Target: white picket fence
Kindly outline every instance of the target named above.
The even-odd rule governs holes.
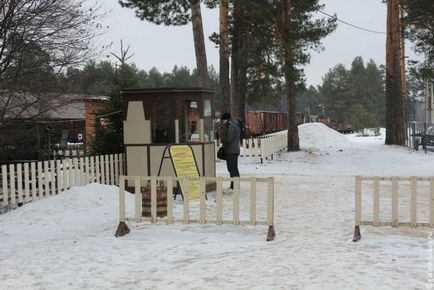
[[[264,160],[273,159],[275,153],[279,152],[287,148],[287,130],[264,135],[260,137],[247,139],[243,139],[240,155],[240,159],[244,161],[250,162],[254,161],[255,163],[258,159],[262,164]]]
[[[371,225],[375,227],[382,226],[388,226],[397,227],[402,226],[419,227],[434,227],[434,177],[419,177],[415,176],[409,177],[382,177],[378,176],[372,177],[367,177],[357,176],[355,179],[355,228],[353,241],[356,242],[361,238],[359,226],[364,225]],[[365,185],[363,192],[366,199],[363,199],[364,203],[362,205],[362,182],[369,183]],[[362,211],[363,207],[366,211],[370,211],[372,214],[368,216],[362,216]],[[387,221],[380,219],[380,217],[386,218]]]
[[[168,224],[178,223],[191,224],[189,223],[208,224],[230,224],[239,225],[243,224],[258,225],[264,225],[268,226],[267,242],[273,240],[275,236],[274,227],[274,177],[263,178],[255,177],[235,177],[231,178],[217,177],[162,177],[120,176],[119,195],[119,212],[120,224],[117,231],[116,236],[121,236],[130,232],[125,222],[129,221],[142,222],[147,221],[152,223],[156,223],[161,220]],[[173,186],[182,180],[187,186],[183,194],[182,211],[179,213],[182,217],[174,213]],[[200,185],[200,200],[194,203],[199,211],[195,218],[191,215],[192,206],[188,185],[194,179],[199,179]],[[125,190],[126,181],[132,181],[134,185],[134,216],[128,217],[126,213]],[[157,218],[157,186],[163,184],[167,191],[164,209],[167,209],[167,218]],[[232,205],[225,204],[231,213],[231,219],[223,215],[224,200],[223,195],[223,182],[234,182],[234,190],[232,194]],[[143,207],[142,200],[143,183],[150,183],[151,199],[150,217],[143,217],[142,214]],[[205,190],[207,182],[216,182],[215,201],[207,205]],[[240,182],[249,184],[249,192],[240,192]],[[266,186],[265,193],[258,193],[257,183],[265,183]],[[258,200],[262,201],[258,206]],[[211,209],[211,213],[206,211]]]
[[[119,175],[123,174],[124,162],[123,154],[112,154],[108,155],[64,159],[26,163],[22,163],[6,165],[1,166],[0,206],[14,206],[45,197],[56,195],[75,186],[82,186],[93,182],[110,185],[119,185]]]

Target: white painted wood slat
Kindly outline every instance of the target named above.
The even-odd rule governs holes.
[[[22,171],[22,165],[20,164],[16,164],[17,168],[17,191],[18,203],[22,203],[23,201],[23,183],[22,176],[23,178]]]
[[[51,191],[51,195],[56,195],[56,175],[55,162],[56,161],[52,160],[50,162],[50,179]]]
[[[8,182],[8,174],[7,165],[3,165],[1,166],[2,178],[2,189],[3,205],[8,205],[9,203],[9,196],[8,191],[9,193]]]
[[[411,225],[411,227],[416,227],[417,225],[417,177],[413,176],[411,178],[411,204],[410,208],[411,214],[410,212],[411,221],[410,219]]]
[[[10,164],[9,167],[9,176],[10,184],[9,182],[10,188],[10,194],[11,204],[16,204],[16,195],[15,178],[15,169],[13,164]]]
[[[33,162],[30,164],[31,178],[31,200],[35,200],[37,198],[36,193],[37,195],[37,177],[36,179],[37,174],[36,169],[36,164],[37,163]]]
[[[31,200],[30,197],[30,178],[29,163],[24,163],[24,200],[25,202],[29,202]]]
[[[109,174],[110,176],[109,155],[105,155],[105,183],[102,183],[108,185],[110,184],[110,178]]]
[[[115,184],[114,171],[114,158],[113,154],[110,154],[109,157],[110,176],[110,185],[114,185]]]

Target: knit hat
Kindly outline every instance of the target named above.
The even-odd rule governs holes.
[[[226,112],[221,115],[221,120],[227,120],[231,119],[231,114],[228,112]]]

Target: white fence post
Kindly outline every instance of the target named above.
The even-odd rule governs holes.
[[[30,200],[30,180],[29,163],[24,163],[24,196],[25,196],[24,200],[25,202],[29,202]]]
[[[90,183],[90,174],[89,161],[89,157],[84,157],[84,169],[85,167],[84,174],[85,178],[84,179],[84,184],[86,185]]]
[[[398,219],[398,178],[396,177],[392,177],[392,227],[397,227],[399,222]]]
[[[70,158],[68,159],[69,171],[69,188],[71,188],[76,185],[75,180],[75,172],[74,163],[72,158]]]
[[[157,219],[157,180],[155,176],[152,176],[150,182],[151,180],[151,219],[152,223],[156,223]]]
[[[8,187],[8,176],[7,167],[6,165],[2,165],[1,167],[2,173],[2,191],[3,201],[3,205],[7,205],[9,204]]]
[[[104,156],[102,155],[99,156],[100,160],[100,178],[101,178],[100,182],[101,184],[105,184],[105,167]]]
[[[137,176],[134,178],[135,184],[135,192],[134,190],[135,198],[135,218],[136,222],[140,222],[141,221],[142,209],[142,200],[140,182],[140,178],[141,177]]]
[[[124,222],[126,221],[125,214],[125,178],[124,176],[120,176],[119,187],[119,214],[120,222]]]
[[[49,185],[50,179],[49,162],[50,161],[45,161],[43,162],[44,166],[44,179],[45,177],[44,184],[44,189],[43,196],[48,196],[50,192],[50,183]]]
[[[17,189],[18,203],[22,203],[23,202],[23,198],[22,193],[23,193],[22,182],[23,182],[22,177],[22,166],[21,164],[17,164]]]
[[[81,169],[82,163],[79,156],[78,155],[78,150],[76,156],[74,159],[74,164],[75,182],[75,186],[81,186],[82,184],[82,171]]]
[[[168,224],[172,224],[173,222],[173,181],[172,177],[167,177],[167,222]]]
[[[206,195],[206,177],[202,177],[204,176],[200,177],[200,224],[205,224],[206,222],[206,203],[205,199]]]
[[[115,181],[115,185],[118,185],[119,183],[119,154],[115,154],[114,157],[114,171]]]
[[[69,189],[69,174],[68,163],[68,159],[63,159],[62,162],[62,168],[63,186],[63,190],[65,191]]]
[[[80,186],[81,184],[81,176],[79,166],[79,159],[77,158],[73,158],[74,168],[74,176],[75,174],[74,182],[74,186]]]
[[[238,176],[234,181],[233,203],[233,224],[237,225],[238,224],[240,223],[240,179]]]
[[[123,175],[124,173],[124,158],[123,154],[120,154],[119,160],[120,168],[120,175]]]
[[[271,177],[268,178],[267,195],[267,221],[269,226],[273,226],[274,224],[274,179]]]
[[[62,191],[62,183],[63,179],[62,172],[61,164],[61,160],[56,160],[56,170],[57,190],[57,194],[60,194]]]
[[[37,164],[38,172],[38,198],[41,198],[43,195],[44,189],[44,179],[43,164],[42,162],[38,162]]]
[[[216,192],[216,223],[221,225],[222,223],[222,177],[217,177]]]
[[[85,170],[84,159],[85,158],[82,157],[78,158],[79,162],[79,174],[80,178],[79,182],[79,186],[82,186],[86,184],[85,182],[85,178],[86,179],[84,174]]]
[[[16,200],[15,183],[15,173],[14,166],[15,165],[11,164],[9,166],[9,172],[10,188],[10,192],[11,202],[12,204],[16,204]]]
[[[50,163],[50,177],[51,191],[51,195],[56,195],[56,175],[55,164],[54,160],[51,160]]]
[[[36,164],[37,163],[33,162],[30,164],[31,178],[31,191],[32,193],[31,200],[34,200],[38,197],[36,196],[37,190],[36,172]]]
[[[417,177],[413,176],[411,178],[411,226],[413,227],[417,227]]]
[[[355,185],[355,226],[360,226],[361,224],[361,184],[362,180],[361,176],[356,176]]]
[[[110,180],[109,173],[110,175],[109,162],[109,156],[107,155],[104,156],[105,170],[105,183],[102,183],[108,185],[110,184]]]
[[[373,225],[375,226],[379,226],[380,224],[380,214],[379,216],[380,208],[380,200],[379,187],[380,189],[379,181],[379,177],[377,176],[375,177],[374,178],[374,182],[373,209]]]
[[[256,225],[256,179],[255,177],[251,177],[250,182],[250,224],[255,225]]]
[[[110,185],[114,185],[115,184],[114,167],[114,159],[113,154],[110,154],[109,157],[110,176]]]
[[[95,158],[96,157],[92,156],[90,158],[90,183],[96,182],[95,181],[95,161],[94,163]]]
[[[186,192],[183,192],[184,205],[183,209],[184,221],[185,224],[189,224],[190,222],[190,212],[189,208],[190,190],[190,181],[189,177],[184,177],[185,191]]]

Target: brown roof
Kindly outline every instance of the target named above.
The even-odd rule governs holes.
[[[29,95],[16,95],[9,99],[9,104],[7,108],[5,118],[14,118],[25,119],[29,118],[46,119],[85,119],[85,103],[88,99],[93,101],[98,100],[104,101],[109,99],[107,96],[86,95],[70,94],[66,94],[64,95],[50,95],[39,97],[42,101],[36,105],[25,108],[27,103],[35,102],[36,97]],[[0,96],[0,109],[3,108],[8,97],[7,95]]]

